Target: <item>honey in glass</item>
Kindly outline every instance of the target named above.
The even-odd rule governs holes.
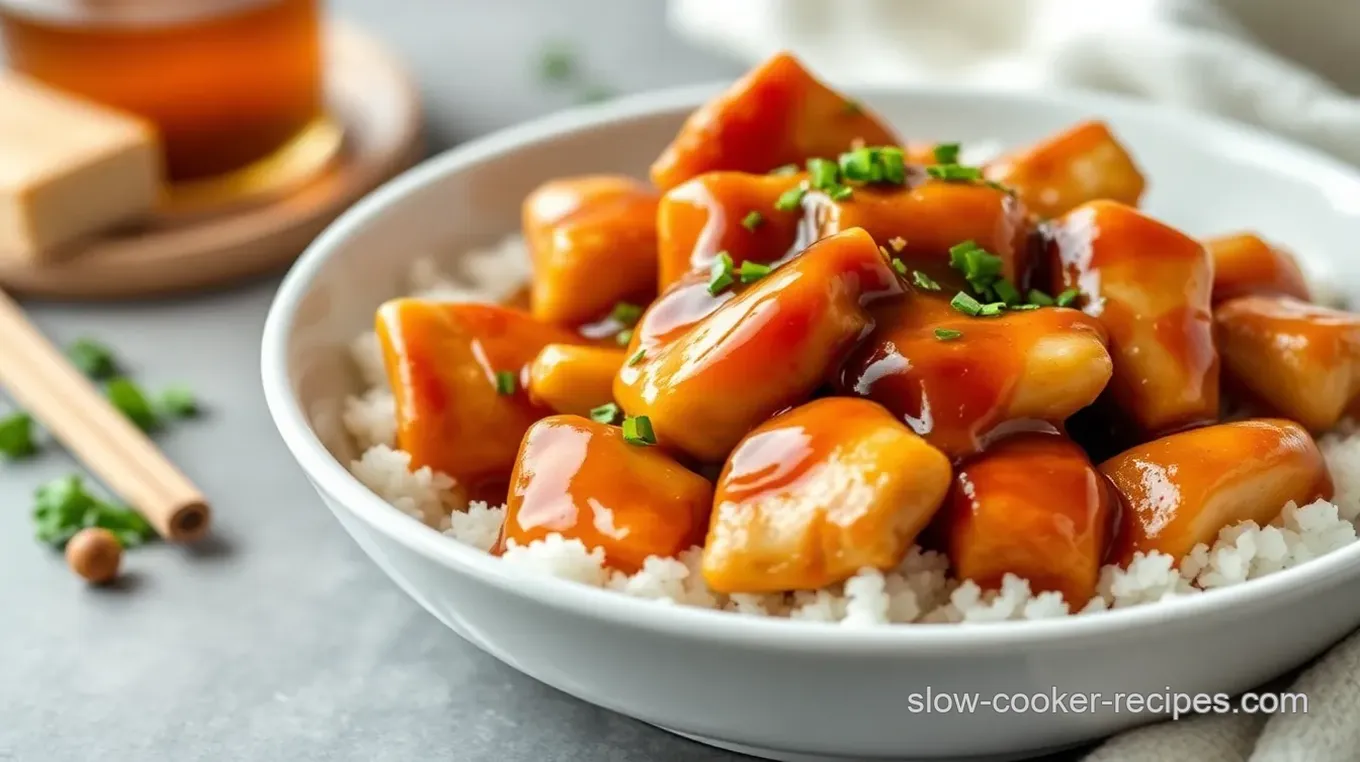
[[[171,183],[183,184],[236,175],[269,162],[302,142],[332,139],[317,135],[336,131],[324,118],[319,0],[0,0],[0,34],[12,69],[53,86],[142,116],[157,126],[163,144],[166,172]],[[301,153],[319,157],[315,145]]]

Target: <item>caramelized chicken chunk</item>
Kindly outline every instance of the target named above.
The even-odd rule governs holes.
[[[483,499],[495,503],[502,502],[521,437],[533,422],[551,412],[531,402],[524,388],[529,363],[544,345],[576,341],[569,332],[538,322],[523,312],[486,304],[452,304],[405,298],[387,302],[377,311],[376,328],[396,406],[398,447],[411,455],[411,469],[427,466],[455,478],[468,499]]]
[[[774,208],[780,196],[806,180],[806,174],[778,175],[759,175],[736,172],[713,172],[701,175],[670,190],[661,199],[657,216],[660,279],[659,288],[662,292],[691,271],[707,271],[720,252],[727,252],[737,267],[743,262],[772,263],[790,256],[803,248],[799,240],[801,214]]]
[[[1146,436],[1215,420],[1219,403],[1219,362],[1214,343],[1210,304],[1213,266],[1202,244],[1122,203],[1098,200],[1081,206],[1059,219],[1050,233],[1055,272],[1054,294],[1075,288],[1081,309],[1100,320],[1108,333],[1115,371],[1109,388],[1114,402]]]
[[[1029,228],[1024,205],[1002,191],[984,185],[917,179],[901,187],[868,186],[855,188],[851,197],[838,202],[821,192],[810,192],[803,198],[803,206],[819,238],[855,227],[863,228],[881,245],[887,246],[910,267],[921,270],[943,283],[958,284],[958,274],[950,269],[950,249],[968,239],[1002,259],[1004,278],[1023,287],[1023,276],[1029,264],[1026,245]]]
[[[632,356],[619,373],[614,388],[615,398],[629,415],[648,415],[659,442],[708,463],[721,461],[749,430],[777,411],[806,400],[829,375],[833,367],[874,325],[864,306],[879,297],[903,293],[903,285],[866,232],[852,230],[818,242],[725,303],[672,342]]]
[[[1006,439],[959,467],[947,506],[941,514],[951,564],[959,578],[973,581],[983,588],[998,588],[1007,572],[1029,580],[1034,591],[1059,591],[1071,607],[1079,608],[1093,597],[1119,506],[1109,482],[1096,469],[1079,445],[1066,438],[1050,434],[1021,434]]]
[[[1302,271],[1290,253],[1271,245],[1254,234],[1245,233],[1207,239],[1203,242],[1214,263],[1213,300],[1215,304],[1249,294],[1280,294],[1306,301],[1310,299],[1309,291]]]
[[[657,255],[656,217],[659,194],[641,182],[624,176],[598,175],[555,180],[542,185],[526,198],[523,209],[523,228],[533,262],[531,294],[532,314],[539,320],[572,326],[598,318],[619,301],[646,302],[656,293]]]
[[[580,541],[588,548],[603,548],[608,567],[627,573],[635,573],[649,556],[672,557],[703,542],[714,489],[709,481],[681,466],[660,449],[629,443],[618,428],[576,416],[558,415],[536,422],[525,435],[515,464],[498,551],[503,551],[509,541],[523,546],[554,533]]]
[[[1055,308],[1004,313],[992,318],[968,317],[950,308],[947,297],[920,293],[873,308],[876,328],[841,368],[837,385],[842,393],[868,397],[886,407],[932,444],[956,459],[982,450],[992,438],[1025,428],[1052,428],[1097,398],[1110,379],[1113,365],[1105,346],[1105,333],[1096,320],[1074,309]]]
[[[626,351],[622,349],[556,344],[550,344],[540,351],[530,366],[528,387],[531,400],[560,413],[588,416],[593,408],[612,402],[614,378],[626,359]]]
[[[693,112],[675,138],[651,167],[651,179],[656,186],[665,191],[701,174],[721,170],[764,173],[786,164],[801,164],[810,157],[835,158],[859,140],[868,145],[897,144],[897,139],[886,126],[865,108],[828,88],[812,76],[793,56],[781,52],[755,68],[724,93]]]
[[[1092,121],[1077,125],[1028,148],[996,159],[985,168],[985,177],[1014,189],[1030,211],[1044,218],[1058,217],[1087,202],[1098,200],[1110,200],[1137,207],[1144,188],[1144,178],[1128,153],[1102,122]]]
[[[747,435],[736,448],[719,478],[708,536],[703,553],[702,572],[710,588],[724,593],[812,590],[847,579],[865,566],[887,571],[900,563],[918,534],[941,505],[950,486],[950,461],[873,402],[849,398],[824,398],[776,416]]]
[[[1218,342],[1228,380],[1250,391],[1260,402],[1317,432],[1335,426],[1360,392],[1360,315],[1309,304],[1288,296],[1246,296],[1221,304],[1215,313]]]
[[[1100,464],[1100,471],[1110,478],[1123,503],[1123,519],[1113,560],[1125,566],[1136,552],[1159,551],[1179,560],[1199,543],[1212,544],[1221,529],[1248,520],[1264,525],[1274,520],[1288,502],[1304,505],[1318,498],[1330,498],[1333,488],[1322,456],[1310,435],[1294,422],[1275,419],[1258,419],[1210,426],[1175,434],[1135,447]]]

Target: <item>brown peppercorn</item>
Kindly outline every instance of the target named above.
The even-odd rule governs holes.
[[[114,579],[118,573],[122,551],[121,545],[117,538],[108,530],[100,528],[86,528],[74,535],[66,546],[65,555],[69,566],[77,574],[89,582],[95,584],[104,584]]]

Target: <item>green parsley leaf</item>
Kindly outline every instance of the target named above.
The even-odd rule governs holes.
[[[934,158],[937,164],[944,165],[957,165],[961,147],[959,143],[943,143],[935,146],[933,150]]]
[[[498,394],[505,396],[514,394],[517,387],[517,383],[516,374],[510,371],[497,371],[495,375],[495,386]]]
[[[596,422],[604,424],[612,424],[617,420],[620,410],[617,404],[611,402],[594,408],[590,412],[590,418]]]
[[[799,166],[795,164],[785,164],[770,171],[768,174],[778,176],[789,176],[797,174],[800,170]]]
[[[1021,295],[1015,287],[1008,281],[1004,279],[999,279],[990,285],[999,299],[1008,306],[1018,304],[1021,300]]]
[[[948,182],[968,182],[982,179],[981,169],[974,167],[970,167],[954,164],[937,164],[926,166],[928,176]]]
[[[18,459],[34,454],[37,450],[33,435],[33,421],[27,413],[17,412],[0,419],[0,456],[10,459]]]
[[[183,386],[172,386],[163,390],[159,396],[158,403],[159,410],[167,416],[173,418],[187,418],[196,416],[200,411],[195,395],[191,390]]]
[[[800,183],[799,185],[789,189],[782,193],[776,201],[774,206],[777,210],[788,212],[797,210],[801,205],[802,200],[807,191],[806,184]]]
[[[716,296],[733,284],[734,280],[733,274],[734,264],[729,252],[723,251],[718,253],[710,268],[710,277],[707,290],[711,295]]]
[[[116,376],[118,372],[118,365],[112,352],[106,345],[89,338],[79,338],[66,347],[66,355],[75,367],[88,377],[95,380],[105,380]]]
[[[826,159],[818,158],[807,159],[806,165],[809,173],[811,187],[815,189],[830,192],[839,186],[840,178],[838,165]]]
[[[630,328],[618,332],[615,337],[616,342],[621,346],[627,346],[631,341],[634,334],[634,330]]]
[[[761,279],[770,273],[773,269],[770,265],[749,261],[743,261],[738,271],[738,275],[742,283],[751,283]]]
[[[156,537],[155,530],[142,515],[133,510],[98,499],[86,489],[81,476],[71,475],[47,483],[39,487],[35,494],[35,506],[33,514],[37,539],[61,549],[79,530],[90,527],[102,527],[112,532],[125,547],[131,547]]]
[[[635,366],[640,363],[645,359],[645,349],[639,348],[633,355],[628,358],[626,365],[630,367]]]
[[[160,427],[160,419],[140,387],[125,377],[118,377],[110,380],[106,385],[105,392],[110,402],[132,422],[145,432],[151,432]]]
[[[621,301],[616,304],[611,311],[610,318],[614,321],[622,325],[630,327],[636,325],[643,312],[643,308],[637,305],[630,303]]]
[[[937,291],[941,290],[940,284],[921,271],[917,270],[912,273],[913,283],[919,287],[931,291]]]
[[[625,441],[637,445],[656,445],[656,438],[648,416],[625,417],[622,426],[622,430]]]
[[[982,309],[983,305],[971,296],[961,291],[954,296],[950,303],[951,307],[958,311],[970,316],[977,316]]]
[[[934,334],[938,341],[952,341],[962,337],[963,333],[960,331],[952,329],[940,328],[935,328]]]
[[[1046,306],[1053,306],[1055,303],[1054,299],[1046,293],[1038,289],[1030,289],[1027,295],[1028,302],[1033,305],[1041,307]]]
[[[754,232],[764,221],[763,215],[759,211],[753,210],[748,212],[746,216],[742,219],[741,225],[750,232]]]
[[[1058,307],[1067,307],[1073,305],[1077,299],[1080,293],[1077,288],[1069,288],[1060,293],[1055,300]]]

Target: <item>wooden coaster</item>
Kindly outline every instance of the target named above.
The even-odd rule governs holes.
[[[326,225],[365,194],[420,159],[424,151],[420,136],[421,111],[417,91],[402,65],[362,31],[347,23],[331,22],[326,33],[328,107],[343,140],[337,153],[319,172],[290,191],[263,201],[228,203],[215,212],[197,205],[187,214],[182,198],[172,202],[162,215],[135,230],[98,238],[60,262],[35,264],[0,261],[0,287],[20,295],[64,299],[97,300],[144,297],[212,288],[281,269],[293,261]]]

